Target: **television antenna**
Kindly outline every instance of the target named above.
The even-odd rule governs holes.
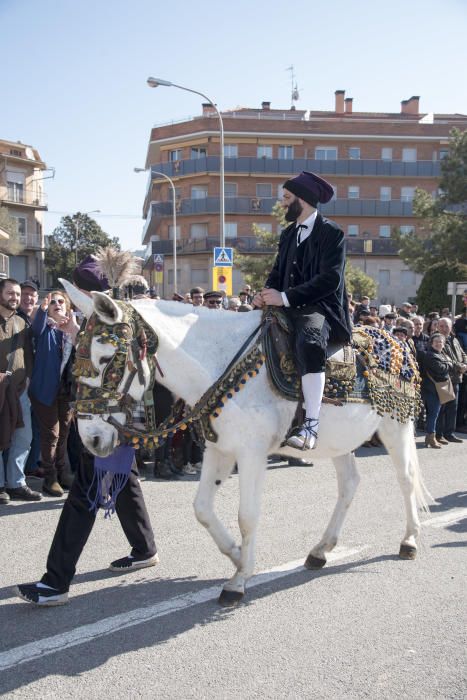
[[[300,98],[299,92],[294,71],[294,66],[292,65],[285,69],[290,72],[291,76],[291,109],[295,109],[294,102],[297,102]]]

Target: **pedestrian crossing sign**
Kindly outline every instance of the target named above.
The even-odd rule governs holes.
[[[233,267],[233,248],[229,247],[214,247],[214,267]]]

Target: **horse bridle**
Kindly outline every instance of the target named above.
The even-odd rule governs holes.
[[[78,380],[75,406],[77,418],[81,420],[91,420],[94,415],[124,413],[126,417],[126,425],[132,425],[134,399],[127,393],[133,381],[137,375],[141,385],[144,384],[143,360],[147,359],[151,373],[149,388],[154,382],[156,363],[155,355],[159,341],[153,330],[135,311],[131,306],[122,302],[117,302],[124,314],[121,321],[113,325],[105,324],[95,313],[89,318],[84,329],[79,333],[75,366],[73,371],[74,377],[97,377],[101,373],[93,364],[91,358],[91,347],[93,338],[100,343],[112,345],[117,349],[108,360],[101,358],[101,362],[106,362],[101,377],[101,385],[96,388]],[[129,372],[122,387],[121,385],[127,368]]]

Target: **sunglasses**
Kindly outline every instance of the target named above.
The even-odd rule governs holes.
[[[65,304],[65,300],[62,298],[58,299],[53,299],[50,301],[50,305],[57,305],[57,304],[61,305]]]
[[[209,306],[217,305],[221,305],[222,303],[222,301],[220,300],[210,300],[207,302]]]

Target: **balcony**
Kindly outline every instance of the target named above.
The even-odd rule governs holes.
[[[224,162],[225,173],[230,174],[279,175],[290,176],[306,170],[319,174],[330,176],[342,176],[417,177],[439,178],[441,174],[440,162],[426,161],[407,162],[358,159],[319,160],[311,159],[290,159],[245,157],[229,158],[225,157]],[[208,156],[203,158],[183,160],[166,163],[158,163],[152,166],[152,170],[161,172],[170,177],[192,176],[197,174],[218,173],[220,168],[220,156]]]
[[[214,247],[219,246],[219,236],[199,239],[182,239],[177,241],[177,254],[183,255],[198,254],[212,254]],[[261,246],[259,240],[253,236],[242,236],[237,238],[226,240],[226,246],[234,248],[237,253],[242,254],[254,253],[258,254],[273,253],[275,249]],[[397,256],[398,252],[395,242],[390,239],[372,239],[372,252],[365,255],[369,257],[380,256]],[[364,238],[346,238],[347,255],[363,257],[364,253]],[[173,241],[168,240],[153,241],[151,253],[172,256],[173,252]],[[145,266],[151,266],[152,262],[149,253]]]
[[[394,200],[386,201],[367,199],[337,199],[331,201],[324,205],[320,205],[319,210],[326,216],[347,216],[364,217],[368,216],[387,217],[409,217],[413,216],[413,211],[412,202],[408,201]]]
[[[19,187],[10,187],[0,186],[0,203],[16,207],[21,206],[32,207],[35,209],[47,210],[47,197],[43,194],[38,194],[35,190],[18,188]]]
[[[23,249],[29,249],[40,250],[44,248],[44,245],[40,235],[36,234],[29,234],[25,235],[19,235],[18,240],[20,244],[25,248]]]

